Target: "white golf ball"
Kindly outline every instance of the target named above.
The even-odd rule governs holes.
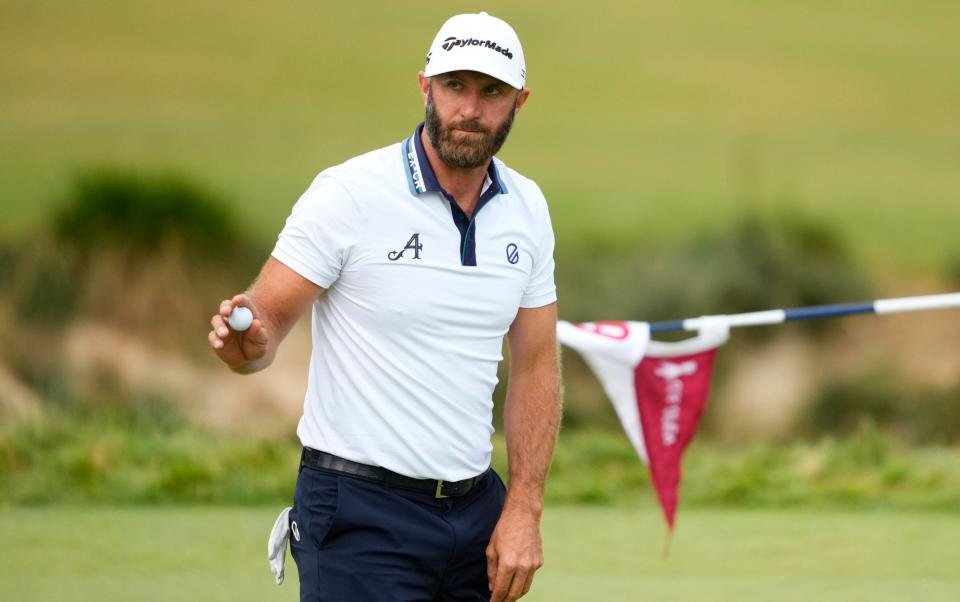
[[[231,328],[236,331],[241,332],[249,329],[253,321],[253,314],[247,307],[237,306],[233,310],[228,318],[228,322]]]

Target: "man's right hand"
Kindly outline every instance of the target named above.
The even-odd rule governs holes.
[[[219,358],[231,369],[238,372],[249,372],[252,364],[266,355],[268,350],[269,336],[263,321],[247,295],[240,294],[221,302],[218,313],[213,316],[210,321],[212,328],[208,335],[210,345]],[[249,329],[240,333],[231,329],[227,319],[236,306],[245,306],[253,313],[253,321]]]

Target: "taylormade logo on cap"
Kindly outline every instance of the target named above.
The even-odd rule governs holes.
[[[498,79],[517,89],[523,89],[526,74],[522,48],[515,32],[510,25],[500,19],[483,12],[476,14],[465,14],[452,17],[441,28],[435,38],[427,55],[424,75],[428,77],[459,70],[477,71]]]
[[[471,45],[480,46],[499,52],[510,59],[513,59],[514,55],[508,48],[503,48],[493,41],[489,40],[480,40],[475,38],[465,39],[459,39],[453,36],[446,39],[442,45],[442,49],[449,51],[459,46],[463,47]]]

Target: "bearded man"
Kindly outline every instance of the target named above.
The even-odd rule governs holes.
[[[425,105],[425,121],[403,142],[363,155],[321,172],[295,205],[273,251],[249,291],[224,301],[211,321],[210,345],[227,366],[242,375],[266,368],[297,318],[312,305],[312,351],[303,415],[296,430],[304,448],[288,523],[293,556],[298,566],[302,601],[436,601],[515,600],[526,594],[543,559],[540,532],[544,485],[560,420],[553,249],[554,237],[545,199],[536,184],[494,159],[529,96],[522,47],[513,29],[504,21],[482,13],[454,16],[440,28],[418,78]],[[510,367],[504,414],[509,470],[508,489],[490,467],[493,400],[504,335],[509,339]],[[236,306],[247,306],[255,317],[248,331],[233,331],[226,320]]]

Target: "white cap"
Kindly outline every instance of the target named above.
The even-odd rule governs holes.
[[[457,70],[467,70],[480,72],[500,80],[517,89],[523,89],[526,73],[523,51],[517,35],[511,26],[500,19],[483,12],[476,14],[463,14],[452,17],[440,28],[427,55],[424,75],[428,77]]]

